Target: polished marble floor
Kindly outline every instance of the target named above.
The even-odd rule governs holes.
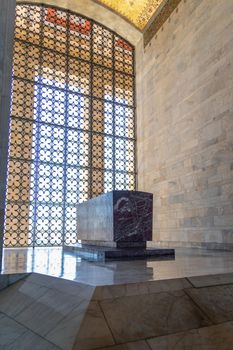
[[[111,261],[103,263],[91,262],[84,260],[72,253],[63,252],[62,248],[8,248],[4,250],[2,273],[36,272],[89,284],[90,285],[106,285],[156,280],[203,275],[222,273],[233,272],[233,252],[181,248],[176,250],[176,255],[175,260],[160,260],[162,261],[153,260]]]

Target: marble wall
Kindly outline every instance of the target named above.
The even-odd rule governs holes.
[[[222,0],[182,0],[176,9],[144,50],[142,40],[137,48],[137,139],[138,161],[138,190],[154,192],[154,240],[162,245],[183,246],[199,246],[233,248],[233,90],[233,2]]]
[[[6,185],[7,160],[8,148],[8,137],[9,121],[10,99],[11,75],[12,50],[14,22],[15,0],[1,0],[0,3],[0,270],[1,272],[2,251],[2,247],[4,224],[5,197]]]

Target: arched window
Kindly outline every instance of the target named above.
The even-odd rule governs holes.
[[[135,190],[135,138],[134,115],[134,48],[130,44],[113,32],[92,20],[69,11],[42,5],[20,4],[16,8],[16,19],[13,69],[12,96],[8,174],[7,205],[5,223],[5,246],[44,246],[68,244],[76,241],[76,204],[99,194],[115,189]]]

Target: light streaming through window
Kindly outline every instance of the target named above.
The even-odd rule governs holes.
[[[57,246],[75,243],[77,238],[76,204],[113,189],[135,189],[134,68],[134,48],[122,38],[98,23],[72,12],[42,5],[18,4],[16,8],[16,15],[13,66],[12,98],[8,174],[7,203],[6,211],[4,243],[6,247],[29,246]]]

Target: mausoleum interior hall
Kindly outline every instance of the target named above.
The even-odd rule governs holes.
[[[233,0],[0,0],[0,350],[233,350],[233,343]]]

